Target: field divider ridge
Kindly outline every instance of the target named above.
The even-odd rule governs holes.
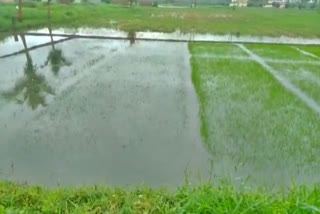
[[[197,54],[192,56],[204,59],[226,59],[242,61],[253,61],[255,60],[250,57],[245,56],[229,55],[223,55],[205,54]],[[291,64],[298,65],[302,64],[311,65],[320,65],[320,61],[308,60],[292,60],[274,59],[264,59],[265,62],[277,64]]]
[[[312,57],[316,59],[320,60],[320,56],[319,58],[318,56],[307,51],[306,51],[294,46],[291,46],[291,47],[299,52],[304,55]]]
[[[320,115],[320,107],[316,101],[310,97],[299,88],[294,85],[287,79],[280,75],[279,72],[267,64],[264,60],[264,59],[254,53],[242,44],[236,44],[236,45],[251,57],[255,62],[259,64],[266,70],[288,90],[290,91],[299,98],[312,109],[317,113]]]

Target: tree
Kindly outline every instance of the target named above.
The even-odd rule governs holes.
[[[129,0],[129,4],[130,8],[133,8],[134,4],[134,0]]]
[[[279,6],[281,5],[277,2],[273,2],[272,5],[272,7],[277,8],[281,7]]]
[[[47,18],[50,19],[51,19],[51,0],[48,0],[48,5]]]
[[[22,22],[23,17],[22,4],[22,0],[19,0],[18,3],[18,18],[19,22]]]
[[[45,99],[45,94],[49,94],[54,95],[54,91],[47,83],[44,77],[36,73],[36,67],[33,63],[31,56],[29,53],[24,35],[20,35],[24,47],[26,59],[26,64],[24,68],[24,77],[18,80],[14,88],[3,93],[2,92],[2,97],[9,101],[13,100],[20,104],[27,103],[34,111],[39,106],[46,106]]]

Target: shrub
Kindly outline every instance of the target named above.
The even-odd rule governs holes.
[[[249,0],[248,3],[248,7],[263,7],[263,5],[267,3],[266,1],[262,0]]]
[[[290,7],[290,3],[287,1],[285,4],[285,8],[289,8]]]
[[[69,16],[73,16],[73,12],[69,11],[65,12],[65,15],[71,17]]]
[[[277,2],[273,2],[272,5],[272,7],[276,8],[280,8],[280,4]]]
[[[24,8],[37,8],[37,3],[33,2],[24,2],[23,5]]]

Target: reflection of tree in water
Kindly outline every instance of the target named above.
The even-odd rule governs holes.
[[[45,94],[49,94],[53,95],[54,93],[53,89],[49,86],[43,76],[36,73],[37,67],[33,63],[32,59],[28,51],[24,35],[20,35],[22,41],[24,46],[26,59],[27,61],[24,68],[24,76],[16,84],[14,88],[10,90],[3,93],[2,94],[3,97],[8,100],[14,100],[21,104],[26,102],[34,111],[39,105],[46,106],[45,99]]]
[[[57,76],[62,66],[69,65],[71,64],[64,58],[64,57],[61,49],[52,49],[49,53],[49,54],[46,61],[45,66],[49,64],[50,61],[50,63],[52,72]]]
[[[135,42],[136,37],[136,33],[133,31],[129,31],[128,34],[128,38],[130,42],[130,45],[133,45]]]
[[[56,75],[58,75],[59,71],[60,71],[61,67],[65,66],[69,66],[70,64],[65,58],[61,49],[57,49],[55,48],[53,39],[51,27],[49,30],[51,40],[52,50],[50,51],[45,64],[43,67],[48,65],[50,61],[50,63],[52,72]]]

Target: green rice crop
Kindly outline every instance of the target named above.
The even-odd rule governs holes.
[[[284,87],[266,70],[259,64],[252,59],[242,60],[232,54],[241,51],[236,45],[217,44],[203,44],[191,43],[189,47],[191,54],[192,77],[200,104],[200,112],[202,123],[202,132],[206,145],[212,153],[213,170],[217,177],[229,176],[233,181],[249,179],[249,183],[286,185],[292,180],[302,183],[307,182],[316,182],[320,172],[319,162],[320,142],[320,117],[302,101]],[[291,57],[295,56],[291,51],[290,47],[283,46],[279,47],[271,46],[275,50],[284,50],[283,57],[287,52]],[[263,56],[271,57],[271,47],[262,45],[261,52],[265,47],[267,53]],[[220,54],[221,49],[225,49],[224,54],[231,58],[214,58]],[[205,55],[209,57],[200,56]]]

